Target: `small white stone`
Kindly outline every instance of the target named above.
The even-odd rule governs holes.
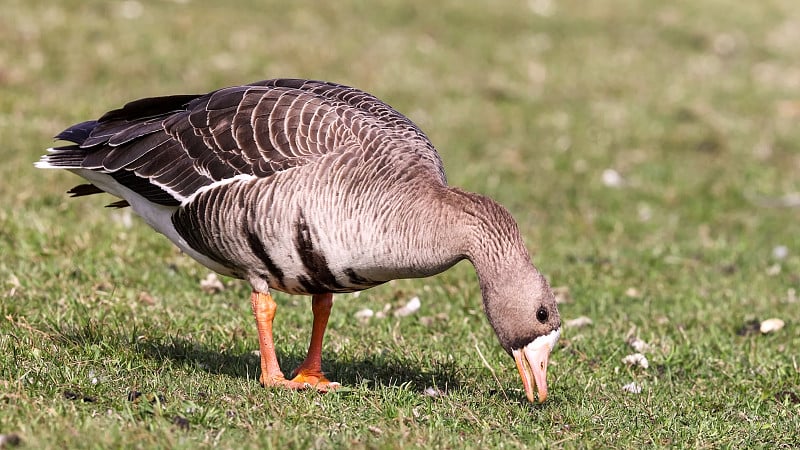
[[[371,318],[375,315],[374,311],[368,308],[367,308],[360,310],[354,314],[354,317],[360,320],[365,321]]]
[[[622,388],[623,391],[634,394],[640,394],[642,390],[642,387],[636,383],[634,382],[630,382],[632,383],[625,384]]]
[[[403,317],[408,316],[414,313],[420,309],[421,305],[420,299],[415,296],[408,301],[407,304],[400,308],[395,311],[394,314],[395,317]]]
[[[649,368],[649,363],[647,359],[643,354],[639,353],[635,353],[626,356],[622,358],[622,362],[627,365],[637,365],[645,369]]]
[[[628,297],[633,298],[637,298],[641,297],[641,294],[639,290],[634,287],[630,287],[626,290],[625,295]]]
[[[638,353],[643,353],[649,350],[649,344],[637,337],[632,337],[626,342]]]
[[[620,187],[625,183],[622,177],[615,169],[605,169],[602,174],[602,180],[604,185],[610,187]]]
[[[784,321],[778,318],[771,318],[761,322],[760,327],[760,333],[766,334],[774,332],[779,330],[783,328],[785,324]]]
[[[592,319],[588,317],[584,316],[580,316],[580,317],[573,319],[565,321],[565,326],[568,328],[579,328],[590,325],[593,323]]]
[[[435,388],[431,387],[428,387],[424,390],[423,395],[431,397],[439,397],[443,395],[443,392]]]
[[[788,255],[789,252],[787,247],[783,245],[779,245],[779,246],[774,247],[772,251],[772,255],[774,259],[779,260],[785,259]]]
[[[208,293],[217,293],[222,291],[225,289],[224,285],[218,278],[216,274],[212,272],[207,275],[200,283],[201,290]]]

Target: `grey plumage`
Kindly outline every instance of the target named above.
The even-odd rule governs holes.
[[[81,123],[58,135],[77,144],[57,148],[43,160],[50,166],[87,169],[110,175],[115,181],[151,202],[172,207],[194,197],[174,214],[172,224],[191,247],[232,270],[237,276],[253,278],[252,271],[266,277],[272,287],[295,293],[313,293],[325,290],[340,292],[374,286],[388,279],[372,280],[350,267],[338,277],[329,270],[323,248],[315,250],[311,238],[294,241],[299,261],[306,270],[287,283],[268,246],[254,238],[254,231],[235,230],[236,226],[256,227],[259,220],[253,213],[273,214],[272,204],[287,203],[286,187],[295,186],[300,178],[311,182],[296,189],[296,207],[302,209],[304,196],[362,195],[379,186],[416,180],[445,185],[442,163],[429,140],[417,126],[377,98],[356,89],[330,83],[302,80],[270,80],[249,85],[226,88],[203,95],[183,95],[137,100],[104,115],[100,120]],[[236,183],[226,184],[199,195],[199,189],[244,174],[269,183],[250,181],[268,188],[247,193]],[[359,179],[346,173],[363,165],[371,166],[378,183],[368,184],[370,173]],[[295,214],[287,220],[294,226],[309,228],[299,210],[278,211],[278,215]],[[237,235],[225,243],[214,242],[208,236]],[[331,179],[323,190],[322,179]],[[236,198],[226,194],[236,189]],[[277,230],[265,230],[273,237]],[[232,223],[224,219],[237,216]],[[340,208],[353,208],[342,203]]]
[[[204,95],[181,95],[137,100],[102,116],[99,120],[79,123],[56,136],[73,144],[52,149],[37,165],[44,168],[68,168],[92,182],[69,191],[76,197],[105,191],[124,199],[112,206],[131,205],[138,214],[194,258],[217,272],[249,280],[256,291],[265,292],[271,288],[294,294],[317,294],[362,290],[396,278],[423,277],[438,273],[467,257],[477,269],[488,317],[506,350],[510,352],[558,329],[560,322],[550,286],[532,265],[514,220],[503,207],[485,197],[447,186],[441,159],[426,135],[411,121],[375,97],[357,89],[326,82],[291,79],[278,79],[221,89]],[[546,321],[536,320],[536,312],[543,307],[548,312]]]

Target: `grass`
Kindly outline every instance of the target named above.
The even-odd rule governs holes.
[[[749,2],[563,1],[375,2],[177,1],[127,2],[7,0],[0,18],[0,317],[0,434],[17,437],[19,448],[409,448],[800,447],[800,302],[800,209],[778,206],[787,194],[800,192],[800,54],[797,46],[800,12],[792,0]],[[569,290],[569,300],[560,306],[563,319],[589,316],[592,326],[567,328],[550,361],[550,399],[540,406],[526,403],[512,360],[500,349],[482,313],[475,275],[466,263],[432,279],[399,281],[336,301],[323,358],[329,374],[347,387],[330,395],[265,390],[257,384],[256,334],[245,284],[225,279],[226,290],[211,295],[199,287],[207,272],[126,212],[101,208],[110,198],[67,199],[63,192],[80,180],[70,174],[34,170],[32,164],[59,130],[142,96],[207,90],[281,75],[340,81],[374,93],[414,119],[439,147],[452,184],[493,196],[514,213],[538,264],[554,285]],[[285,371],[302,361],[311,324],[308,299],[278,294],[277,345]],[[352,317],[359,309],[401,305],[418,294],[422,309],[410,317],[373,319],[366,326]],[[624,366],[631,336],[648,342],[648,369]],[[782,318],[787,326],[771,335],[754,331],[760,319]],[[613,169],[624,181],[617,188],[603,183],[603,171]],[[630,381],[642,386],[639,395],[621,390]],[[789,255],[777,258],[772,250],[782,245]]]

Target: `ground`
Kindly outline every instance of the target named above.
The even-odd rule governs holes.
[[[800,126],[800,10],[793,0],[676,2],[607,0],[311,2],[176,0],[146,1],[6,0],[0,20],[0,386],[0,446],[27,448],[277,448],[800,447],[800,314]],[[32,168],[58,131],[142,96],[197,92],[274,77],[307,77],[353,85],[379,96],[419,124],[441,152],[451,184],[494,197],[514,214],[537,264],[561,294],[564,321],[588,317],[591,325],[566,325],[549,370],[550,397],[543,405],[527,403],[512,359],[503,352],[483,316],[476,276],[466,262],[435,278],[394,282],[360,294],[337,296],[322,357],[329,376],[347,387],[329,395],[266,390],[259,386],[256,332],[245,283],[221,278],[223,290],[200,287],[208,273],[127,211],[104,209],[111,197],[69,199],[63,193],[80,180],[72,174]],[[288,371],[303,359],[311,324],[310,299],[277,294],[276,341],[282,366]],[[624,364],[638,338],[648,368]],[[392,314],[416,295],[422,307],[405,317]],[[781,318],[784,328],[761,334],[761,321]],[[378,314],[368,319],[355,318],[366,307]]]

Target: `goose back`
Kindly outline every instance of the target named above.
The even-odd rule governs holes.
[[[205,95],[182,95],[141,99],[105,114],[97,121],[84,122],[69,128],[55,137],[78,144],[55,148],[45,159],[50,166],[87,169],[111,175],[116,181],[153,202],[164,205],[178,205],[193,195],[201,188],[242,175],[264,178],[283,171],[317,162],[327,153],[358,154],[368,159],[372,153],[390,151],[388,157],[412,154],[425,164],[425,172],[445,183],[445,177],[440,158],[425,134],[410,120],[374,96],[357,89],[333,83],[295,79],[275,79],[217,90]]]

